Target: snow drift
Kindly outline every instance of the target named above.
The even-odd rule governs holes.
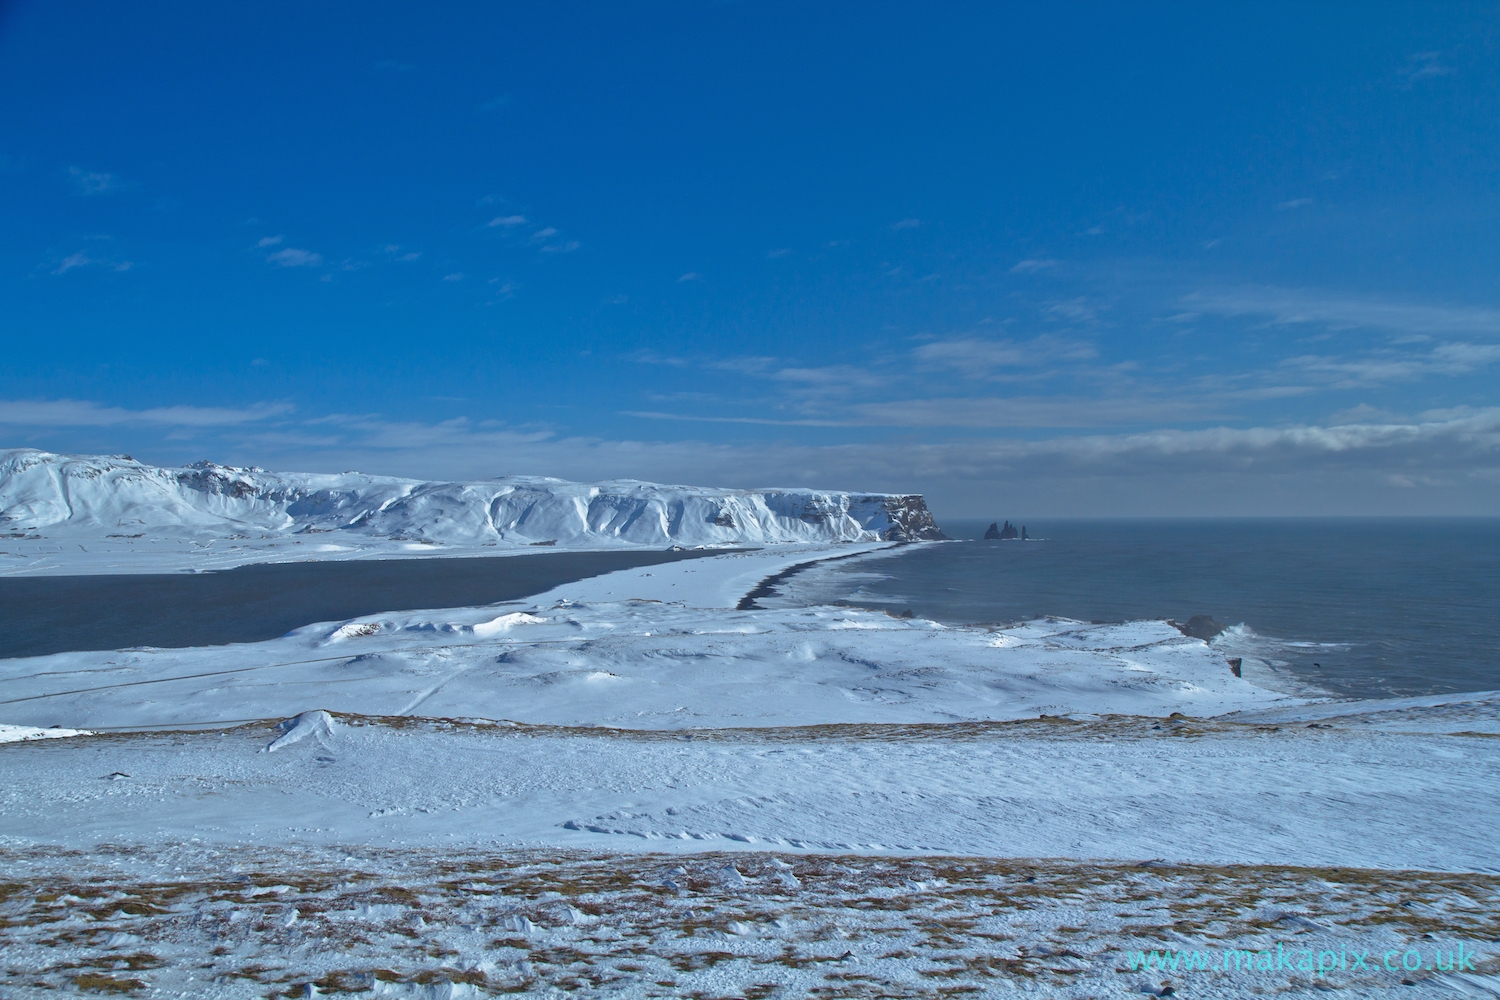
[[[21,448],[0,452],[0,537],[23,540],[33,537],[128,539],[160,534],[201,539],[338,533],[332,540],[381,539],[430,545],[685,546],[844,541],[900,541],[943,538],[921,496],[794,490],[739,490],[661,485],[629,480],[579,484],[551,478],[513,476],[474,482],[426,482],[350,472],[339,474],[279,473],[200,462],[180,469],[155,468],[123,456],[68,456]]]

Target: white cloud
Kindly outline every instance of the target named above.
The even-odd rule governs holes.
[[[542,247],[542,252],[551,253],[569,253],[575,251],[581,247],[581,243],[575,239],[554,244],[549,244]]]
[[[1407,59],[1407,65],[1400,70],[1400,74],[1409,84],[1417,80],[1433,77],[1449,75],[1453,72],[1452,68],[1441,63],[1441,52],[1427,51],[1413,54]]]
[[[1314,199],[1306,197],[1292,199],[1278,203],[1274,208],[1278,211],[1287,211],[1313,204]]]
[[[62,427],[132,425],[195,427],[234,426],[267,420],[292,413],[295,408],[290,404],[259,404],[242,409],[214,407],[174,406],[137,410],[103,406],[90,401],[60,399],[38,401],[0,400],[0,425],[47,427]]]
[[[132,262],[126,261],[114,261],[90,257],[82,250],[62,259],[50,273],[54,275],[62,275],[73,269],[92,266],[99,266],[118,272],[130,271],[134,266]]]
[[[70,168],[69,172],[76,193],[86,196],[96,196],[112,193],[121,189],[126,185],[113,173],[87,171],[75,166]]]
[[[1073,299],[1054,302],[1047,305],[1043,310],[1043,314],[1053,320],[1073,322],[1091,322],[1097,318],[1097,311],[1084,297],[1078,297]]]
[[[1318,323],[1334,329],[1370,328],[1409,334],[1500,334],[1500,310],[1484,307],[1440,306],[1395,302],[1373,297],[1358,297],[1305,289],[1289,289],[1267,286],[1246,286],[1234,289],[1199,292],[1184,297],[1183,303],[1195,311],[1224,316],[1261,316],[1276,324]]]
[[[1027,259],[1018,262],[1010,269],[1011,273],[1034,273],[1057,266],[1060,262],[1053,259]]]
[[[526,224],[528,220],[524,215],[515,214],[517,215],[502,216],[494,218],[487,224],[490,227],[502,227],[509,228]]]
[[[257,248],[265,248],[278,245],[284,240],[282,235],[263,237],[256,244]]]
[[[832,365],[817,367],[788,367],[777,370],[772,377],[777,380],[821,389],[844,390],[856,388],[875,388],[888,384],[889,378],[865,368],[849,365]]]
[[[892,224],[891,229],[898,230],[917,228],[921,226],[921,220],[917,218],[904,218]]]
[[[558,230],[554,227],[549,226],[532,233],[532,240],[544,240],[557,234]]]
[[[1436,375],[1457,376],[1471,373],[1500,362],[1500,344],[1477,344],[1451,341],[1425,351],[1386,349],[1355,357],[1336,357],[1309,355],[1284,359],[1281,369],[1296,371],[1316,380],[1340,388],[1353,388],[1407,381]]]
[[[923,398],[856,404],[850,407],[846,423],[864,426],[943,428],[1084,428],[1204,420],[1216,417],[1215,411],[1197,399],[1136,396],[1109,398],[1055,396]]]
[[[316,267],[322,265],[322,258],[320,254],[302,249],[294,248],[287,248],[268,255],[267,261],[281,267],[297,267],[301,266]]]
[[[461,272],[456,272],[445,275],[442,280],[446,282],[457,282],[461,281],[465,278],[465,274]]]
[[[1096,358],[1098,353],[1092,344],[1045,335],[1029,341],[991,340],[976,338],[963,338],[934,341],[917,346],[911,354],[920,363],[937,367],[949,368],[977,377],[985,376],[997,369],[1031,367],[1058,361],[1082,361]]]
[[[698,272],[689,271],[683,274],[677,279],[679,283],[684,282],[688,282],[698,280],[702,277]]]
[[[1451,512],[1500,514],[1500,408],[1454,409],[1407,419],[1372,419],[1336,423],[1038,437],[986,437],[810,444],[799,428],[840,426],[836,421],[636,413],[632,415],[765,425],[771,438],[736,445],[690,440],[620,440],[460,418],[431,424],[387,420],[378,415],[339,414],[293,422],[289,406],[265,404],[241,410],[182,406],[132,411],[72,400],[0,402],[0,423],[30,427],[118,426],[131,431],[128,450],[140,456],[149,447],[139,436],[150,426],[168,431],[152,460],[167,464],[204,457],[205,438],[195,435],[190,451],[173,443],[182,427],[220,427],[212,456],[220,461],[284,469],[350,469],[420,478],[473,479],[508,473],[545,474],[580,480],[620,478],[751,488],[773,486],[925,492],[938,513],[993,514],[1024,509],[1053,514]]]
[[[677,414],[667,412],[647,411],[621,411],[622,415],[647,419],[673,421],[757,425],[761,426],[840,427],[850,426],[847,422],[832,420],[806,419],[778,419],[772,418]]]

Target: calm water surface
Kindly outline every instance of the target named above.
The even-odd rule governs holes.
[[[210,573],[0,578],[0,658],[30,656],[77,650],[109,650],[139,646],[180,647],[269,640],[304,625],[390,611],[478,606],[531,596],[563,584],[609,572],[712,554],[707,552],[625,550],[598,552],[561,552],[484,557],[263,564]]]
[[[1227,654],[1258,658],[1317,686],[1347,695],[1373,697],[1500,689],[1500,519],[1301,519],[1155,520],[1063,520],[1026,523],[1032,541],[979,541],[988,522],[943,522],[944,531],[960,541],[903,547],[890,556],[832,563],[800,574],[781,589],[779,603],[847,602],[864,607],[912,612],[944,622],[1008,622],[1043,615],[1102,621],[1206,615],[1237,627],[1214,642]]]

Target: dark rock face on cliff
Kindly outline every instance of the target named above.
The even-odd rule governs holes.
[[[1169,622],[1186,636],[1206,640],[1210,640],[1230,627],[1214,620],[1211,615],[1200,614],[1192,616],[1186,624],[1169,620]]]
[[[889,495],[883,498],[885,509],[891,523],[881,534],[882,540],[895,541],[944,540],[948,538],[936,524],[921,495]]]

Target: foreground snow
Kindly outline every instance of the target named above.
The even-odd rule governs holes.
[[[1497,872],[1493,831],[1500,827],[1500,702],[1489,702],[1484,730],[1397,733],[1368,718],[1282,727],[1175,719],[1036,720],[1011,724],[863,725],[659,732],[369,718],[308,713],[275,727],[263,722],[225,731],[83,737],[0,747],[4,845],[88,849],[105,843],[160,848],[189,841],[204,845],[283,844],[474,849],[521,847],[625,851],[763,850],[1071,858]]]
[[[8,998],[52,997],[60,992],[225,998],[343,995],[442,1000],[512,994],[534,997],[922,997],[1033,995],[1064,998],[1159,995],[1214,997],[1313,996],[1332,989],[1360,997],[1500,997],[1495,919],[1500,883],[1495,875],[1266,866],[1246,867],[983,858],[813,855],[758,850],[685,856],[532,850],[383,849],[354,845],[332,849],[185,844],[150,850],[129,844],[86,852],[0,848],[5,871],[0,989]]]
[[[1240,870],[1198,866],[1079,864],[963,858],[912,859],[746,853],[688,858],[525,852],[219,849],[190,845],[158,853],[116,849],[91,854],[0,851],[7,869],[6,950],[0,980],[9,997],[54,996],[61,989],[235,998],[332,995],[435,999],[496,995],[611,997],[951,997],[955,995],[1089,997],[1175,993],[1195,997],[1306,995],[1332,988],[1363,997],[1495,997],[1497,990],[1493,916],[1500,899],[1500,878],[1273,867]],[[1142,967],[1141,954],[1168,949],[1208,959],[1207,971]],[[1237,971],[1220,969],[1227,949],[1243,949],[1252,962]],[[1366,968],[1338,959],[1362,950]],[[1418,971],[1400,968],[1415,953]]]
[[[537,551],[533,546],[571,548],[764,545],[769,544],[942,538],[921,496],[796,490],[738,490],[660,485],[627,480],[582,484],[547,478],[510,476],[467,483],[430,483],[355,473],[329,474],[279,473],[202,463],[171,471],[117,456],[67,456],[25,449],[0,452],[0,574],[128,573],[221,568],[268,561],[497,554],[508,551]]]

